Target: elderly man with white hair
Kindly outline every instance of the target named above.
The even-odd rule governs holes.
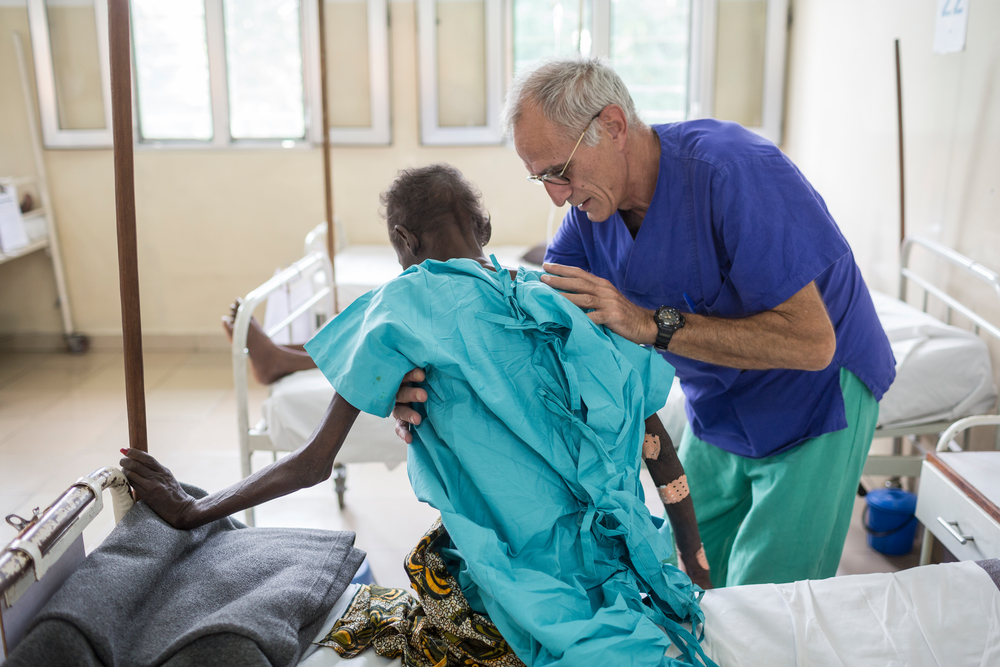
[[[715,586],[825,578],[836,572],[850,520],[855,492],[878,419],[878,402],[895,377],[893,356],[852,253],[823,201],[795,165],[772,144],[734,123],[705,119],[649,127],[640,120],[625,84],[610,66],[594,58],[551,61],[520,77],[509,93],[503,121],[532,180],[544,187],[555,205],[572,204],[547,252],[547,281],[601,324],[636,343],[655,346],[675,368],[686,396],[689,425],[679,446]]]

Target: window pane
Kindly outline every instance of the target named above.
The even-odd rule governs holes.
[[[747,127],[760,127],[762,123],[764,68],[766,41],[767,0],[719,0],[718,11],[715,89],[713,116],[720,119],[736,121]]]
[[[101,80],[95,13],[93,2],[89,0],[47,0],[45,4],[48,23],[55,83],[58,125],[61,130],[105,129],[105,113]]]
[[[305,134],[300,8],[298,0],[225,0],[224,5],[231,136],[235,139],[302,138]]]
[[[367,0],[326,0],[325,9],[327,52],[328,101],[331,127],[371,127],[371,109],[367,4]]]
[[[440,0],[436,3],[437,21],[438,115],[438,123],[440,127],[486,126],[486,43],[485,2],[481,0]]]
[[[589,55],[591,46],[590,23],[591,1],[583,2],[584,12],[580,12],[581,3],[576,0],[514,0],[514,28],[513,32],[514,50],[514,76],[538,61],[543,59],[573,55],[578,52]]]
[[[687,113],[688,95],[690,0],[612,0],[611,45],[611,62],[626,84],[642,119],[649,123],[673,122],[685,119]]]
[[[209,140],[213,137],[204,0],[132,0],[133,45],[135,60],[140,133],[143,139],[162,139]]]

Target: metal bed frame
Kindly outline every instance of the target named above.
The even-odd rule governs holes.
[[[899,300],[906,302],[908,282],[912,282],[922,289],[922,311],[928,312],[929,299],[932,295],[946,306],[945,324],[952,324],[953,313],[958,312],[971,322],[973,332],[978,335],[987,334],[1000,342],[1000,327],[986,319],[909,266],[913,246],[920,246],[936,258],[944,261],[990,287],[1000,302],[1000,274],[995,272],[955,251],[931,240],[916,236],[904,238],[901,249]],[[890,428],[877,427],[874,438],[893,438],[893,453],[889,455],[869,455],[863,473],[867,475],[887,475],[895,477],[919,477],[923,455],[902,455],[902,438],[941,433],[953,425],[954,421],[935,421],[920,424]],[[997,448],[1000,449],[1000,429],[998,429]],[[964,440],[967,447],[968,431]],[[1000,404],[996,414],[1000,415]]]
[[[331,262],[326,252],[316,251],[308,254],[245,296],[237,312],[233,327],[232,344],[232,355],[240,451],[241,471],[244,478],[251,474],[251,458],[254,451],[279,452],[272,442],[267,424],[263,419],[251,427],[248,400],[248,358],[247,340],[251,319],[256,308],[267,300],[269,295],[297,281],[307,280],[313,283],[313,295],[276,325],[264,331],[270,337],[288,327],[303,314],[309,313],[311,329],[318,330],[334,312],[333,299],[334,286]],[[340,507],[344,507],[343,495],[346,488],[346,468],[341,464],[335,464],[334,481]],[[250,526],[256,525],[253,508],[245,511],[246,524]],[[312,232],[306,242],[308,248],[311,242]]]
[[[76,568],[85,556],[82,541],[82,532],[103,509],[103,490],[111,489],[115,520],[119,522],[133,505],[127,480],[119,468],[104,467],[77,481],[43,512],[36,509],[29,520],[13,514],[6,516],[7,522],[18,530],[18,536],[0,552],[0,638],[3,644],[0,661],[18,641],[27,621],[31,619]],[[26,594],[36,581],[42,584]],[[13,607],[20,599],[21,603],[15,612]]]

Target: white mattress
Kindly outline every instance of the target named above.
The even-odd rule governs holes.
[[[270,438],[275,447],[283,451],[294,451],[303,445],[319,424],[333,397],[334,390],[322,373],[317,368],[288,375],[272,385],[270,397],[263,403],[262,412],[268,427]],[[361,412],[337,456],[337,463],[384,462],[391,469],[406,460],[406,446],[394,433],[395,421],[391,418],[383,419]]]
[[[984,340],[972,332],[949,325],[909,305],[882,293],[872,291],[872,296],[879,319],[889,339],[896,362],[896,379],[880,403],[880,427],[896,427],[938,421],[952,421],[965,416],[987,413],[995,404],[998,395],[988,349]]]
[[[988,574],[972,561],[920,567],[892,574],[858,575],[788,584],[744,586],[707,591],[701,604],[706,616],[704,650],[721,667],[753,666],[784,667],[939,667],[944,664],[953,667],[1000,665],[1000,592]],[[332,648],[313,647],[299,663],[301,667],[398,667],[402,661],[383,659],[368,650],[350,661],[341,659]],[[352,586],[335,606],[316,640],[322,639],[345,610],[357,589]]]

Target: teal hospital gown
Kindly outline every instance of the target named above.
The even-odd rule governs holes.
[[[416,366],[426,370],[427,403],[414,406],[424,419],[414,432],[406,466],[416,496],[439,510],[454,545],[452,566],[470,604],[488,615],[517,654],[527,665],[679,665],[664,654],[673,639],[685,660],[710,663],[684,621],[701,628],[700,589],[667,560],[673,549],[644,504],[639,474],[645,419],[664,404],[674,370],[658,355],[593,324],[582,311],[530,273],[489,272],[470,259],[427,261],[355,301],[312,339],[305,347],[340,395],[359,410],[388,417],[403,375]]]

